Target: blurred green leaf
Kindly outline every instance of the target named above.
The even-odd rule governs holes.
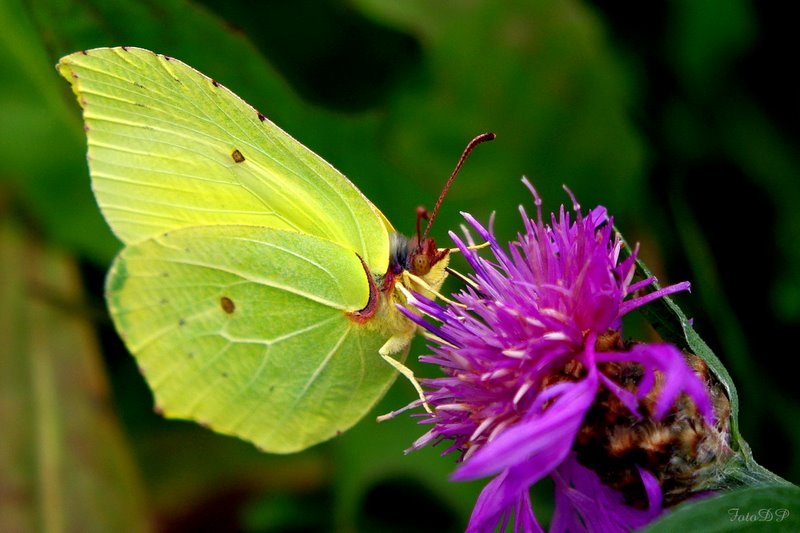
[[[286,455],[264,454],[249,443],[215,433],[189,422],[160,420],[149,432],[137,435],[137,453],[155,513],[166,521],[187,526],[198,521],[198,517],[209,519],[209,509],[214,508],[219,515],[230,513],[230,505],[247,505],[247,521],[258,523],[265,512],[270,512],[273,497],[295,501],[297,505],[304,505],[329,486],[331,473],[329,446],[319,446],[300,454]],[[235,514],[225,517],[232,523],[238,522],[240,517]],[[223,518],[217,517],[214,522],[222,527]],[[330,516],[325,516],[325,524],[331,524]]]
[[[759,110],[750,102],[739,96],[733,103],[732,107],[722,118],[720,128],[723,135],[721,140],[737,165],[744,169],[766,192],[775,209],[770,215],[774,217],[776,261],[773,267],[777,272],[777,278],[768,290],[770,298],[780,322],[787,324],[800,321],[800,246],[796,245],[800,237],[800,193],[800,156],[797,151],[797,140],[786,136]],[[741,198],[742,205],[753,208],[758,217],[764,206],[751,205],[747,198]],[[772,228],[763,228],[764,234]],[[757,218],[754,224],[762,224]]]
[[[81,304],[81,285],[74,262],[67,255],[44,245],[7,216],[0,204],[0,319],[0,425],[3,429],[0,454],[0,531],[147,531],[149,527],[140,481],[125,441],[110,406],[108,392],[97,345]]]
[[[0,69],[3,73],[3,82],[0,86],[0,115],[4,118],[0,127],[0,184],[9,183],[38,227],[54,240],[92,257],[108,259],[118,246],[96,208],[89,186],[85,156],[85,142],[79,119],[72,102],[64,98],[63,84],[58,83],[52,61],[39,34],[20,0],[8,0],[0,3],[0,44],[7,53],[0,54]]]
[[[567,1],[515,2],[512,7],[488,1],[450,2],[359,0],[356,4],[379,21],[410,31],[423,44],[424,78],[407,83],[390,103],[384,136],[388,160],[398,165],[405,177],[395,185],[399,197],[424,198],[434,198],[442,180],[466,140],[483,131],[494,131],[499,137],[494,145],[481,147],[466,166],[450,194],[440,223],[449,229],[462,222],[455,212],[466,210],[485,220],[491,210],[499,208],[496,230],[501,239],[513,236],[520,221],[511,207],[527,199],[519,180],[524,174],[530,177],[544,198],[554,202],[565,198],[560,186],[566,182],[584,202],[602,202],[620,215],[631,216],[646,206],[628,200],[642,195],[644,148],[629,115],[635,101],[631,80],[614,55],[599,20],[581,2]]]
[[[643,530],[648,533],[666,533],[678,531],[695,531],[700,528],[707,533],[724,532],[765,531],[776,532],[795,532],[800,530],[800,488],[783,486],[751,488],[735,491],[721,495],[684,503],[669,512],[660,520]]]
[[[798,479],[800,464],[796,455],[787,453],[800,445],[800,431],[795,421],[799,403],[792,374],[780,371],[792,357],[784,348],[791,344],[800,316],[800,248],[795,244],[800,234],[800,179],[800,160],[797,156],[797,99],[788,80],[792,71],[786,69],[794,33],[781,7],[743,1],[721,2],[714,1],[699,3],[684,1],[673,4],[663,51],[664,58],[673,68],[674,81],[681,89],[667,92],[664,114],[664,146],[668,148],[674,187],[668,194],[684,255],[690,264],[700,308],[695,312],[702,321],[697,324],[718,347],[718,352],[737,381],[742,402],[748,407],[743,411],[740,430],[746,434],[758,456],[774,468],[786,471],[789,478]]]
[[[704,93],[719,83],[738,56],[753,40],[756,34],[751,4],[743,0],[707,0],[703,2],[697,2],[690,0],[682,0],[674,3],[665,44],[670,50],[669,59],[674,62],[675,70],[681,74],[683,82],[689,85],[691,91]]]
[[[429,428],[417,424],[415,418],[406,413],[390,420],[378,423],[373,416],[369,416],[335,441],[335,470],[336,524],[342,530],[357,530],[358,518],[364,514],[364,506],[369,493],[383,483],[394,483],[410,487],[417,483],[420,489],[415,492],[426,491],[431,495],[423,505],[408,505],[403,501],[397,501],[382,511],[408,527],[415,523],[422,528],[427,521],[440,520],[449,513],[461,517],[462,522],[444,528],[449,531],[458,531],[463,529],[484,482],[454,483],[447,480],[456,466],[457,453],[444,457],[438,456],[443,449],[429,447],[404,455],[404,451]],[[412,386],[403,380],[393,387],[375,411],[376,415],[386,413],[404,406],[416,399]],[[422,343],[418,342],[412,345],[412,353],[420,353]],[[409,366],[417,372],[421,365],[409,360]],[[409,489],[408,499],[414,496],[414,489]],[[425,515],[436,515],[427,520]],[[374,510],[377,516],[382,510]]]

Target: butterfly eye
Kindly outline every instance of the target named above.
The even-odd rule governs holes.
[[[429,257],[424,253],[416,253],[413,259],[412,270],[413,274],[420,276],[426,275],[430,270],[431,267]]]

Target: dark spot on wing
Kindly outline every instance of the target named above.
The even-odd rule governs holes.
[[[169,56],[165,55],[163,56],[166,61],[172,61],[170,60],[174,59]]]
[[[224,378],[228,378],[229,376],[230,375],[226,372],[221,372],[221,376]]]
[[[187,352],[187,356],[188,358],[193,359],[194,357],[194,353],[192,352]]]
[[[185,319],[181,318],[178,322],[179,327],[182,327],[186,325],[186,323]]]
[[[162,298],[159,302],[160,305],[166,305],[168,302],[169,301],[165,298]]]
[[[84,55],[88,55],[88,51],[86,50],[81,50],[81,53]]]
[[[154,412],[159,415],[163,415],[164,412],[163,409],[160,405],[156,404],[155,404],[153,408]]]
[[[237,163],[241,163],[241,162],[245,161],[245,157],[242,154],[238,149],[234,149],[232,153],[231,154],[232,159]]]
[[[220,300],[220,304],[223,311],[228,314],[232,314],[235,310],[235,305],[233,301],[228,296],[223,296]]]
[[[212,79],[211,82],[212,80],[212,84],[214,87],[218,87],[220,86],[219,82],[215,81],[217,80]]]
[[[161,278],[162,277],[166,278],[169,277],[169,273],[167,272],[162,272],[161,274]]]
[[[266,118],[262,113],[258,112],[257,113],[259,120],[263,122],[266,121]]]

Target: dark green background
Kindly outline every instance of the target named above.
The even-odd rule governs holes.
[[[485,220],[495,210],[497,236],[506,241],[522,228],[516,206],[533,204],[519,181],[524,174],[534,182],[550,210],[569,199],[560,188],[566,183],[585,207],[606,204],[629,241],[641,241],[643,258],[665,283],[692,280],[692,294],[678,299],[732,375],[741,395],[741,429],[761,464],[792,481],[800,481],[797,378],[785,365],[800,355],[797,345],[800,317],[800,108],[795,80],[797,40],[790,16],[772,3],[720,0],[633,3],[562,1],[525,2],[390,0],[263,2],[76,0],[1,0],[0,13],[0,218],[30,239],[80,262],[86,303],[71,307],[70,314],[91,320],[100,336],[112,413],[122,423],[121,455],[132,458],[131,489],[141,495],[131,513],[149,517],[142,523],[172,531],[221,530],[281,531],[403,529],[438,531],[463,528],[481,483],[451,484],[452,457],[439,458],[436,450],[401,454],[425,430],[406,418],[376,425],[371,416],[341,438],[293,457],[264,456],[247,445],[186,423],[163,421],[151,412],[151,397],[104,315],[101,278],[118,245],[100,216],[90,192],[79,107],[52,65],[64,54],[96,46],[134,45],[176,57],[223,83],[346,174],[402,232],[412,232],[416,205],[431,207],[466,141],[482,131],[496,131],[498,140],[475,150],[447,198],[434,232],[441,244],[461,222],[459,210]],[[392,411],[414,398],[409,385],[400,382],[374,413]],[[36,417],[3,397],[2,425]],[[0,335],[0,351],[15,344]],[[5,351],[5,362],[24,355]],[[536,504],[546,518],[550,503]]]

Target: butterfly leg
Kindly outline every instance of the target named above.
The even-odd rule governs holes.
[[[400,339],[396,336],[390,338],[379,351],[380,356],[399,372],[413,385],[417,392],[424,408],[429,413],[433,413],[425,398],[424,392],[419,383],[410,369],[402,363],[389,355],[408,345],[408,339]]]

